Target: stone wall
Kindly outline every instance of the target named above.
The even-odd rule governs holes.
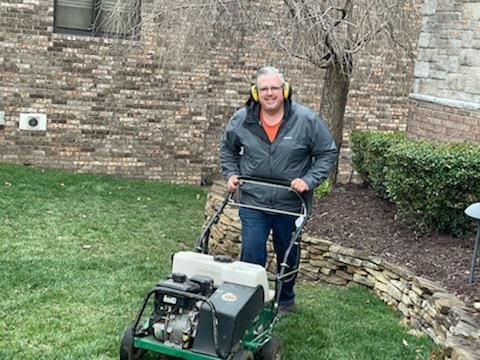
[[[79,172],[99,173],[130,177],[157,179],[173,182],[199,184],[209,178],[218,176],[218,142],[221,131],[232,112],[243,104],[256,69],[267,62],[283,69],[294,89],[298,100],[319,110],[323,72],[307,64],[286,58],[284,54],[260,47],[253,38],[236,34],[225,35],[212,31],[212,42],[188,49],[186,57],[179,59],[171,55],[173,42],[183,41],[178,34],[169,34],[165,28],[159,35],[157,22],[144,24],[139,40],[131,41],[53,33],[54,0],[0,0],[0,113],[4,112],[4,124],[0,123],[0,161],[30,164]],[[396,50],[384,52],[385,43],[374,43],[356,55],[346,116],[345,145],[342,149],[339,170],[339,181],[349,181],[353,173],[350,165],[349,135],[352,128],[381,129],[405,129],[408,111],[406,98],[412,77],[413,61]],[[19,130],[19,113],[41,113],[47,116],[47,131]],[[142,16],[149,13],[154,0],[144,0],[142,4]]]
[[[414,71],[415,78],[413,91],[410,95],[410,111],[407,134],[413,138],[427,138],[442,141],[459,141],[468,140],[480,142],[480,30],[478,24],[480,20],[480,2],[464,0],[445,1],[435,0],[425,0],[422,9],[422,24],[417,46],[417,59]]]
[[[368,287],[380,298],[400,312],[405,322],[413,328],[425,333],[444,348],[447,359],[456,359],[461,360],[480,359],[480,325],[474,316],[475,310],[466,306],[462,301],[437,284],[427,279],[417,276],[407,268],[393,264],[383,259],[358,250],[347,248],[325,240],[303,235],[299,279],[310,282],[330,284],[340,286],[355,284]],[[210,252],[214,254],[227,254],[237,258],[240,248],[240,234],[241,228],[237,210],[228,206],[211,232],[210,243]],[[206,215],[212,214],[214,208],[225,198],[225,182],[215,182],[209,193],[206,206]],[[275,261],[270,257],[267,265],[270,270],[275,269]],[[269,242],[270,254],[273,250]]]

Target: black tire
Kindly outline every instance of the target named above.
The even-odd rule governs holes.
[[[282,346],[280,341],[277,337],[273,336],[272,337],[264,346],[262,350],[262,359],[265,360],[282,360],[283,358],[283,353]]]
[[[230,359],[233,360],[254,360],[254,358],[253,353],[247,350],[241,350],[234,354],[234,356]]]
[[[134,329],[132,325],[127,327],[125,331],[121,342],[120,349],[120,360],[140,360],[143,358],[144,352],[143,350],[134,347]]]

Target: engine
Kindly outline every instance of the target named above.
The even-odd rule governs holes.
[[[197,331],[199,314],[203,301],[196,298],[192,298],[189,294],[200,295],[204,297],[209,297],[213,291],[213,279],[207,276],[198,275],[188,279],[185,274],[173,273],[169,279],[159,282],[156,287],[154,303],[154,310],[151,316],[150,322],[152,332],[155,338],[161,342],[185,349],[191,348]]]
[[[153,310],[150,316],[148,329],[143,336],[152,335],[155,340],[170,346],[212,356],[231,353],[238,345],[248,329],[263,309],[269,292],[265,269],[259,265],[228,261],[223,257],[215,257],[204,254],[188,252],[174,254],[173,273],[168,279],[158,282],[150,294],[154,294]]]

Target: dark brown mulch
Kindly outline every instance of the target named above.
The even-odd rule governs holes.
[[[471,264],[475,235],[462,239],[455,238],[447,235],[434,235],[418,238],[412,230],[395,220],[395,208],[393,204],[379,197],[369,188],[363,185],[355,184],[346,184],[335,188],[329,195],[314,202],[312,215],[307,225],[307,233],[352,248],[363,250],[372,255],[377,255],[393,263],[405,266],[412,270],[415,274],[434,281],[470,305],[480,301],[480,264],[476,266],[476,280],[473,285],[468,285],[468,276]]]

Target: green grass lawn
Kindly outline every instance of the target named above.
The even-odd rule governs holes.
[[[171,254],[180,249],[191,249],[201,228],[206,193],[199,187],[177,186],[151,181],[129,180],[103,176],[80,175],[21,166],[0,164],[0,333],[0,359],[117,359],[120,340],[125,328],[133,319],[146,292],[169,272]],[[295,315],[281,319],[276,330],[285,347],[285,359],[429,359],[435,347],[428,338],[411,336],[399,322],[399,316],[363,288],[341,289],[300,284],[298,288],[299,309]]]

